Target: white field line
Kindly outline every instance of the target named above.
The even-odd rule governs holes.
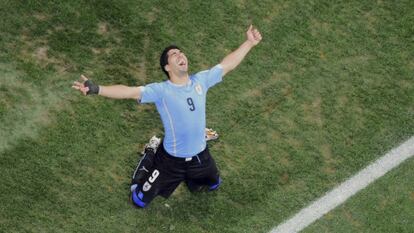
[[[382,157],[353,176],[308,206],[287,221],[271,230],[271,233],[288,233],[299,232],[330,211],[346,201],[349,198],[366,187],[371,183],[385,174],[406,160],[414,155],[414,136],[413,136],[398,147],[393,149]]]

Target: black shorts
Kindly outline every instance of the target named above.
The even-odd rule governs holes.
[[[207,187],[212,190],[217,188],[221,181],[219,177],[219,173],[215,162],[209,152],[208,147],[197,155],[190,158],[182,158],[174,157],[168,154],[161,143],[155,155],[155,159],[154,166],[149,171],[149,176],[143,184],[139,184],[135,192],[136,197],[137,197],[147,205],[150,201],[158,195],[168,198],[183,180],[185,181],[190,191],[197,191],[201,187]]]

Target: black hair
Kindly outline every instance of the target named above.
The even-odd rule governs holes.
[[[168,63],[168,54],[169,50],[174,49],[176,49],[181,50],[175,45],[169,45],[171,46],[166,47],[163,51],[160,57],[160,65],[163,72],[167,75],[168,79],[170,78],[168,73],[165,69],[165,67]]]

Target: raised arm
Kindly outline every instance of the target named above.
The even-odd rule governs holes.
[[[131,87],[123,85],[100,86],[95,84],[83,75],[81,75],[82,82],[75,81],[72,87],[73,88],[80,91],[84,95],[97,94],[106,97],[116,99],[141,99],[141,87]]]
[[[262,39],[262,37],[259,31],[251,25],[250,26],[246,33],[246,37],[247,37],[246,41],[240,45],[241,46],[226,56],[220,63],[223,68],[223,76],[238,66],[250,50],[259,43]]]

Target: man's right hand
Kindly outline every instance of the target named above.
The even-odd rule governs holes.
[[[251,25],[250,25],[246,33],[247,39],[253,46],[255,46],[262,40],[262,36],[260,32],[255,28]]]
[[[75,81],[71,88],[73,88],[80,91],[83,95],[99,94],[99,86],[93,83],[93,82],[83,75],[81,75],[82,82]]]

